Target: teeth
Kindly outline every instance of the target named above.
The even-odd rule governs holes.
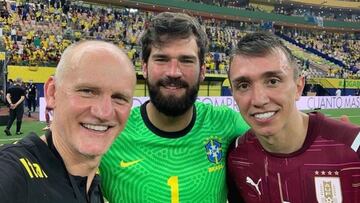
[[[99,131],[105,131],[110,127],[108,126],[100,125],[88,124],[83,124],[84,127],[92,130]]]
[[[269,118],[275,114],[275,112],[267,112],[265,113],[257,114],[253,115],[255,116],[255,118],[261,119],[265,119]]]

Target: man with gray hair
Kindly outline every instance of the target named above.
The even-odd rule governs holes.
[[[131,62],[123,51],[113,44],[100,41],[84,41],[70,46],[64,51],[56,70],[55,76],[49,78],[45,85],[45,96],[47,108],[52,109],[53,113],[53,120],[49,131],[40,138],[33,133],[14,144],[5,145],[0,148],[0,198],[2,202],[75,203],[98,203],[104,201],[100,188],[99,179],[97,172],[101,157],[107,150],[119,133],[125,127],[132,105],[132,100],[136,83],[135,71]]]

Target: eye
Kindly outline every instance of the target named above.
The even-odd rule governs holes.
[[[88,88],[83,88],[76,91],[79,92],[81,96],[88,97],[90,97],[96,94],[97,93],[93,90]]]
[[[271,86],[278,86],[279,82],[280,84],[280,79],[278,78],[270,78],[267,82],[268,85]]]
[[[249,89],[250,88],[250,84],[247,82],[241,82],[237,84],[236,84],[235,88],[240,91],[245,91]]]
[[[131,100],[127,98],[124,96],[112,96],[112,100],[117,104],[122,105],[129,104]]]
[[[180,62],[186,64],[193,64],[196,62],[192,59],[180,59]]]

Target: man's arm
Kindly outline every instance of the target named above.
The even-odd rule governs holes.
[[[241,196],[241,195],[236,185],[236,183],[234,179],[231,174],[232,174],[230,170],[231,170],[229,166],[229,152],[232,150],[230,149],[234,149],[236,140],[235,140],[230,144],[229,149],[226,158],[227,162],[226,181],[228,189],[228,193],[227,197],[228,199],[228,203],[245,203],[245,202]]]
[[[2,152],[0,152],[0,202],[24,202],[26,198],[26,194],[27,183],[22,170],[21,169],[18,162],[15,160],[9,157]]]
[[[11,100],[11,96],[10,93],[7,93],[6,95],[6,99],[9,105],[11,106],[12,104]]]
[[[24,101],[25,97],[26,96],[21,96],[21,98],[14,104],[15,106],[15,108]]]

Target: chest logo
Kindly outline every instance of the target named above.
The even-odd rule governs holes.
[[[338,177],[315,177],[315,178],[316,197],[318,202],[342,202],[342,195],[341,191],[340,178]]]
[[[122,168],[126,168],[136,164],[141,161],[143,160],[138,160],[126,162],[122,160],[120,163],[120,167]]]
[[[213,163],[217,164],[222,160],[223,156],[221,143],[218,140],[214,139],[210,139],[205,145],[206,152],[208,160]]]
[[[250,184],[250,185],[254,186],[260,196],[261,194],[261,193],[259,189],[259,184],[261,181],[261,177],[257,182],[256,184],[250,177],[246,177],[246,183]]]

